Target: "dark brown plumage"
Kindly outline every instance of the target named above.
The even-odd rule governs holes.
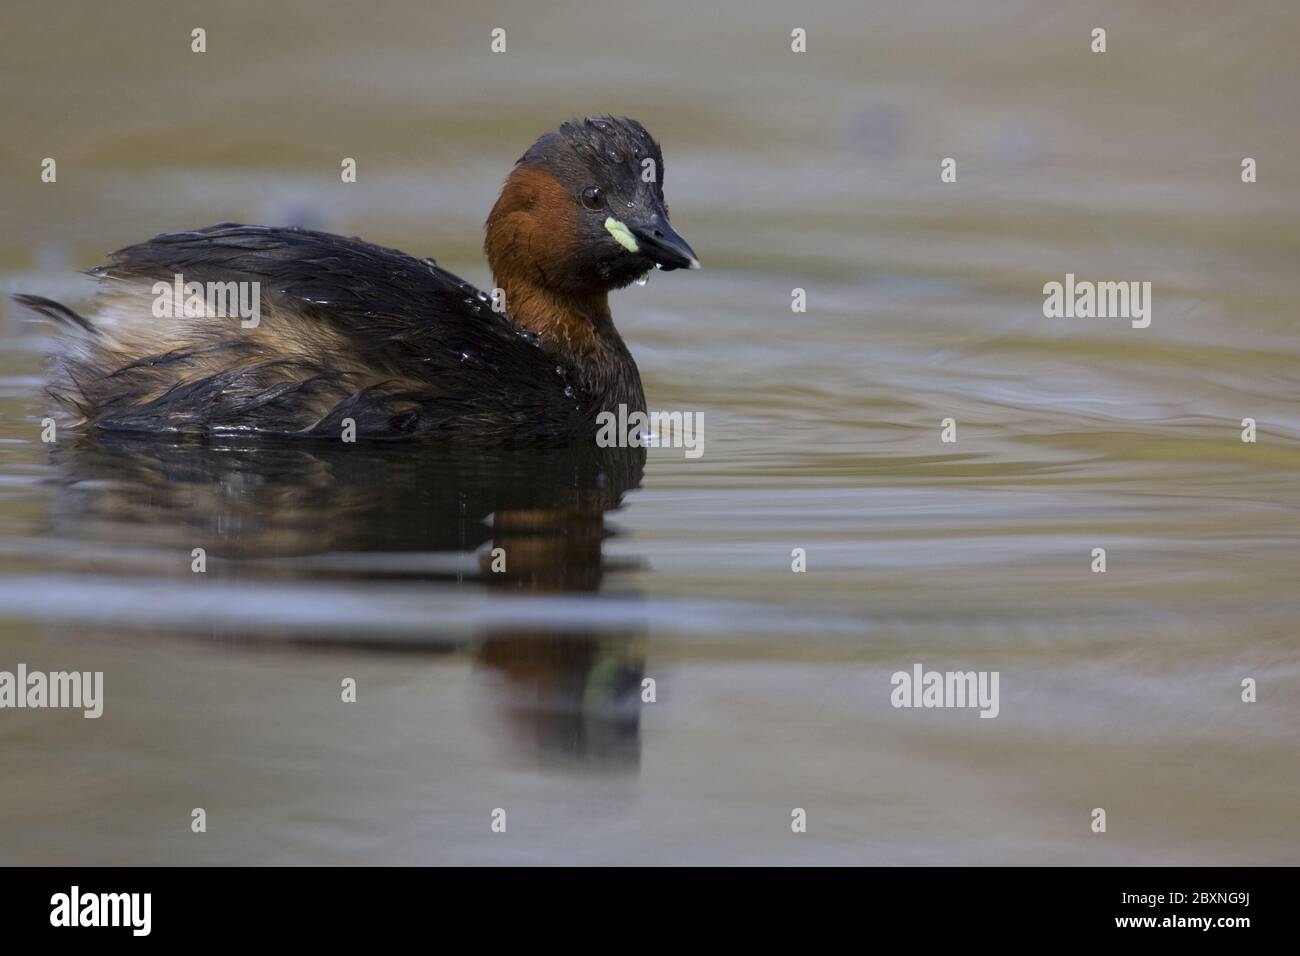
[[[667,223],[659,148],[635,121],[603,118],[565,126],[543,138],[519,160],[488,220],[485,246],[497,285],[505,292],[505,314],[493,310],[491,297],[433,263],[355,239],[302,229],[228,224],[163,236],[114,252],[110,263],[91,272],[101,281],[97,308],[89,320],[56,302],[25,295],[19,302],[77,328],[53,361],[49,390],[71,420],[105,430],[199,434],[256,433],[337,438],[350,418],[359,437],[396,438],[424,435],[463,444],[568,444],[593,440],[599,411],[646,408],[639,373],[610,316],[606,295],[652,268],[697,267],[693,253]],[[257,283],[261,314],[255,327],[232,315],[155,316],[158,291],[180,275],[185,283]],[[657,179],[645,182],[632,163],[642,155],[656,158]],[[605,222],[615,216],[638,239],[621,241]]]

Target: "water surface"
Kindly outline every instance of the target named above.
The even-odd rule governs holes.
[[[706,452],[459,454],[440,448],[100,440],[67,434],[41,443],[43,360],[58,333],[5,306],[0,353],[0,668],[103,670],[107,700],[101,720],[58,711],[0,711],[0,863],[1300,863],[1296,618],[1300,609],[1300,361],[1294,52],[1300,17],[1284,4],[1069,11],[1050,3],[819,5],[797,12],[672,2],[605,9],[504,4],[456,14],[414,3],[229,5],[207,13],[208,59],[188,52],[193,13],[11,3],[0,85],[9,143],[0,153],[3,287],[85,300],[76,271],[144,235],[228,219],[307,223],[407,249],[484,285],[480,224],[509,165],[534,136],[568,116],[609,109],[638,117],[663,141],[674,222],[705,261],[702,273],[659,275],[613,300],[654,408],[703,412]],[[891,708],[890,675],[913,667],[1000,672],[1000,716]],[[1153,322],[1043,318],[1042,284],[1065,276],[1153,282]],[[1095,23],[1109,26],[1110,52],[1086,52]],[[807,55],[787,52],[794,25],[810,30]],[[58,157],[59,183],[39,183],[39,159]],[[359,182],[338,183],[340,157],[358,158]],[[487,53],[488,30],[507,28],[508,53]],[[1240,182],[1240,158],[1257,157],[1260,182]],[[938,182],[943,156],[958,158],[957,183]],[[190,833],[191,808],[207,810],[208,833]],[[1092,808],[1107,809],[1108,833],[1090,832]],[[808,832],[791,833],[792,808],[807,810]],[[1258,681],[1258,703],[1240,701],[1244,677]],[[490,832],[493,809],[507,810],[507,833]],[[808,312],[791,312],[792,289],[807,291]],[[357,703],[339,700],[344,678],[357,681]],[[956,444],[939,440],[944,418],[957,422]],[[1090,571],[1096,547],[1107,549],[1107,573]],[[1258,441],[1240,441],[1245,417],[1257,420]]]

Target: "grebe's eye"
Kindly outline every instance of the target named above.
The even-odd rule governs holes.
[[[600,187],[590,186],[582,191],[582,201],[585,207],[592,210],[598,210],[604,207],[605,201],[604,191]]]

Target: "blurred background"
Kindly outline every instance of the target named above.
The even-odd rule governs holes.
[[[1297,6],[1289,3],[960,2],[660,3],[103,3],[8,0],[0,43],[0,286],[86,304],[91,282],[76,272],[149,235],[229,220],[317,226],[425,256],[483,286],[482,223],[510,166],[537,136],[569,118],[605,112],[636,117],[662,142],[673,222],[703,259],[702,273],[658,275],[612,299],[654,408],[704,412],[705,455],[456,455],[439,449],[278,448],[41,438],[43,362],[59,333],[0,304],[0,668],[104,670],[105,716],[33,710],[0,712],[0,863],[514,863],[1296,864],[1300,857],[1296,611],[1300,610],[1300,345]],[[918,662],[928,669],[1000,671],[1001,715],[892,709],[889,676]],[[1043,318],[1043,283],[1078,278],[1153,283],[1153,321]],[[486,572],[491,547],[512,555],[507,575]],[[1092,807],[1108,810],[1108,833],[1090,833]],[[190,833],[191,808],[207,809],[208,833]],[[793,807],[808,810],[808,833],[790,832]],[[1240,701],[1242,678],[1259,681],[1259,702]],[[1090,572],[1092,548],[1108,549],[1107,573]],[[191,573],[192,548],[208,550],[208,573]],[[340,183],[342,158],[357,159],[358,182]],[[339,701],[342,678],[358,680],[357,703]],[[1092,28],[1107,29],[1107,53],[1090,52]],[[957,444],[939,442],[942,419],[957,421]],[[1242,158],[1258,161],[1258,183],[1241,182]],[[1239,440],[1244,417],[1259,422],[1256,444]],[[496,807],[509,813],[506,835],[488,829]],[[939,182],[942,158],[956,159],[956,183]],[[791,573],[792,548],[806,549],[808,572]],[[791,53],[792,29],[807,30],[807,53]],[[193,28],[206,29],[207,53],[190,52]],[[807,290],[807,313],[791,313],[793,288]],[[40,181],[43,158],[57,160],[57,183]]]

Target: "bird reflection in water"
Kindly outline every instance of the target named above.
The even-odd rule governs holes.
[[[214,440],[204,443],[100,435],[61,444],[51,452],[60,498],[52,510],[55,537],[97,547],[168,556],[167,567],[149,566],[150,573],[188,573],[191,548],[205,548],[210,574],[232,580],[296,580],[395,583],[444,590],[481,588],[508,602],[513,594],[595,594],[611,567],[602,550],[609,532],[604,516],[641,482],[645,449],[467,450],[408,444]],[[569,625],[482,628],[475,634],[470,649],[493,707],[504,713],[511,737],[544,763],[634,771],[639,765],[643,635],[636,629]],[[400,647],[440,654],[465,645],[431,621],[426,640],[400,642]],[[347,641],[361,647],[393,647],[377,620],[375,630]],[[271,622],[262,637],[276,637]]]

